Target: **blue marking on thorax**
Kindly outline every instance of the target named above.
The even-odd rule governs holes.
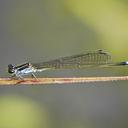
[[[33,68],[31,67],[27,67],[29,68],[26,68],[22,70],[17,70],[16,69],[15,74],[23,76],[21,75],[27,75],[32,73],[35,72]]]

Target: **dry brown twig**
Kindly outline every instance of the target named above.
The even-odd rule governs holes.
[[[37,85],[41,84],[39,85],[52,84],[63,84],[78,83],[82,83],[97,82],[113,81],[119,81],[128,80],[128,76],[109,76],[107,77],[72,77],[68,78],[64,77],[60,78],[37,78],[37,80],[33,78],[24,78],[24,80],[20,80],[16,79],[18,80],[7,78],[0,78],[0,86],[10,85],[14,86],[15,85]]]

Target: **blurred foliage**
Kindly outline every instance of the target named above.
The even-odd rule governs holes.
[[[48,113],[46,109],[42,107],[39,107],[37,104],[30,100],[24,98],[17,95],[5,95],[7,96],[2,96],[0,99],[0,128],[43,128],[41,127],[49,128],[50,124]]]
[[[49,44],[53,45],[52,49],[56,48],[61,50],[63,47],[67,47],[71,49],[74,43],[74,48],[78,46],[82,49],[83,45],[87,49],[96,49],[100,47],[106,49],[108,49],[114,53],[117,57],[121,54],[126,54],[127,49],[126,48],[126,44],[128,47],[128,14],[127,16],[128,11],[126,1],[114,0],[103,0],[105,1],[99,0],[95,1],[93,0],[71,0],[67,1],[63,0],[57,0],[53,1],[49,0],[37,1],[33,0],[31,1],[27,0],[27,1],[23,0],[18,3],[16,1],[14,8],[10,13],[8,17],[8,28],[10,32],[11,37],[15,38],[18,42],[22,41],[23,42],[27,42],[27,44],[36,46],[38,43],[38,49],[42,44],[44,48],[45,47],[50,49]]]
[[[90,0],[69,0],[68,3],[69,9],[80,19],[85,23],[87,23],[95,29],[99,34],[100,42],[104,44],[107,48],[112,49],[116,49],[118,50],[114,52],[117,54],[119,54],[119,52],[122,52],[128,49],[125,49],[126,45],[128,46],[128,9],[126,4],[123,4],[123,1],[113,0],[96,0],[98,1]]]

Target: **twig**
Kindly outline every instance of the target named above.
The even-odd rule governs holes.
[[[30,85],[43,84],[41,85],[50,84],[64,84],[77,83],[81,83],[96,82],[112,81],[117,81],[128,80],[128,76],[110,76],[112,77],[108,76],[110,77],[78,77],[62,78],[37,78],[37,80],[33,78],[26,78],[23,80],[16,80],[8,78],[0,78],[0,86],[5,85],[13,85],[11,86],[18,85]]]

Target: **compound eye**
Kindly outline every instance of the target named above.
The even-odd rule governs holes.
[[[14,73],[14,66],[11,64],[9,64],[8,67],[8,73]]]

